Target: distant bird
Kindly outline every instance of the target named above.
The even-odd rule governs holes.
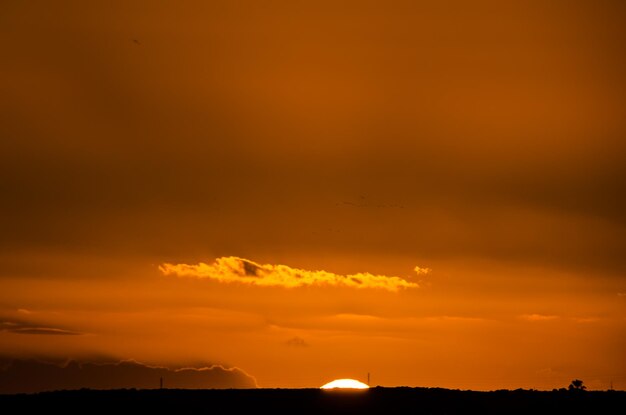
[[[137,39],[132,39],[133,42],[137,45],[141,45],[140,41]]]

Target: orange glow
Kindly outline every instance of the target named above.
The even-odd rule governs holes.
[[[0,1],[0,373],[13,359],[112,364],[122,373],[128,360],[142,362],[133,372],[152,380],[154,370],[204,369],[198,379],[220,378],[213,386],[254,385],[264,388],[317,388],[332,378],[373,373],[376,385],[486,390],[529,388],[553,390],[580,378],[589,389],[626,388],[626,1],[541,0],[411,1],[324,0],[46,1]],[[199,375],[184,370],[180,379]]]
[[[338,379],[325,384],[320,389],[368,389],[369,387],[368,385],[359,381],[352,379]]]

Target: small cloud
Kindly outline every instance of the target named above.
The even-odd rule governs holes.
[[[19,308],[17,311],[18,313],[28,315],[32,314],[33,312],[27,309],[23,308]]]
[[[618,292],[617,295],[619,297],[626,297],[626,293],[620,292]]]
[[[433,269],[429,268],[424,268],[417,266],[414,269],[414,270],[417,274],[418,275],[426,275],[431,273]]]
[[[304,347],[308,347],[310,346],[305,340],[297,336],[290,339],[285,342],[286,345],[299,348]]]
[[[559,316],[553,315],[530,314],[529,314],[526,314],[519,316],[520,319],[533,322],[550,321],[555,320],[559,318]]]
[[[212,264],[201,263],[197,264],[175,264],[165,263],[158,267],[164,275],[172,275],[202,279],[209,279],[227,284],[233,282],[261,286],[278,286],[288,288],[311,286],[340,286],[360,289],[371,288],[396,292],[401,289],[418,288],[418,284],[396,276],[375,275],[368,273],[360,273],[349,275],[341,275],[319,270],[315,271],[294,268],[284,265],[258,264],[246,259],[235,257],[220,257]],[[426,268],[417,267],[418,273],[425,273]]]

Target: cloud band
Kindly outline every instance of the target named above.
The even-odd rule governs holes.
[[[260,286],[277,286],[289,288],[312,286],[326,286],[349,287],[359,289],[373,288],[396,292],[402,289],[418,288],[418,284],[396,276],[375,275],[368,273],[360,273],[348,275],[342,275],[324,271],[313,271],[294,268],[284,265],[259,264],[245,259],[232,256],[217,258],[213,264],[200,263],[195,265],[183,264],[172,264],[168,263],[162,264],[159,268],[164,275],[174,275],[180,277],[187,277],[212,280],[225,283],[230,283],[234,282]]]

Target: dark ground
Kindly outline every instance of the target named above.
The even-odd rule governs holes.
[[[524,390],[508,391],[480,392],[425,388],[373,388],[365,391],[328,391],[316,389],[277,389],[185,390],[180,389],[146,390],[86,390],[47,392],[36,394],[0,395],[0,413],[26,413],[30,410],[44,410],[49,413],[124,413],[135,412],[144,414],[159,413],[179,414],[184,413],[212,413],[223,414],[251,412],[265,414],[327,414],[331,413],[420,414],[464,414],[469,413],[492,414],[617,414],[626,413],[626,391],[557,391],[549,392]]]

